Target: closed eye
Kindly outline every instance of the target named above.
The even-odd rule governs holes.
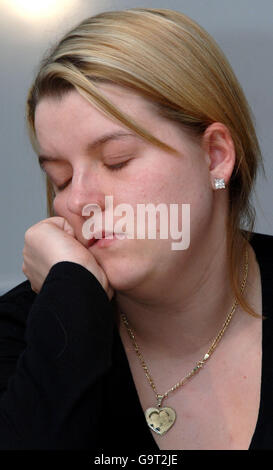
[[[61,185],[60,186],[56,186],[56,188],[58,191],[62,191],[63,190],[67,187],[71,180],[71,177],[70,179]]]
[[[111,171],[116,171],[120,170],[128,164],[130,160],[126,160],[128,161],[117,163],[119,164],[111,165],[107,165],[105,164],[106,167]]]
[[[126,160],[128,161],[121,162],[117,164],[113,165],[104,165],[111,171],[116,171],[120,170],[128,164],[130,160]],[[71,180],[71,177],[70,179],[61,185],[56,187],[57,190],[60,191],[64,190],[69,184]]]

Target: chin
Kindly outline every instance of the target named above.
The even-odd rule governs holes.
[[[134,290],[141,286],[147,278],[148,274],[143,262],[136,263],[138,261],[132,260],[122,260],[109,263],[106,262],[104,267],[101,265],[105,272],[110,284],[114,290],[122,292]]]

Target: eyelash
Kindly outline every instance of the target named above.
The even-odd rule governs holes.
[[[122,162],[121,162],[115,165],[104,165],[111,171],[116,171],[120,170],[129,163],[129,160],[126,161]]]
[[[104,165],[111,171],[118,171],[120,170],[128,164],[129,160],[125,161],[115,165]],[[58,191],[63,191],[68,185],[71,180],[71,179],[69,180],[60,186],[58,186],[56,187]]]
[[[60,191],[64,190],[69,183],[71,179],[69,180],[62,185],[60,186],[56,186],[57,190]]]

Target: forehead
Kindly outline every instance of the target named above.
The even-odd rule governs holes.
[[[129,130],[143,140],[139,135],[135,133],[116,118],[103,112],[76,91],[68,91],[62,98],[52,97],[44,97],[37,105],[35,116],[35,128],[37,140],[37,149],[39,154],[47,155],[62,156],[76,155],[80,153],[84,153],[88,142],[96,141],[104,134]],[[146,130],[149,135],[179,151],[188,140],[191,145],[198,142],[193,142],[192,137],[183,132],[180,123],[168,119],[160,114],[155,104],[130,89],[116,85],[108,84],[100,84],[98,87],[100,92],[119,110],[126,116],[130,118],[141,128]],[[144,139],[147,146],[149,143]]]
[[[41,99],[36,108],[35,117],[35,130],[39,145],[40,144],[48,146],[50,142],[58,140],[65,136],[70,140],[80,139],[96,137],[99,133],[106,129],[110,131],[127,130],[129,129],[113,116],[107,115],[75,90],[68,92],[60,98],[47,96]],[[149,102],[141,96],[133,91],[121,86],[108,84],[100,84],[98,87],[100,93],[122,112],[141,123],[142,126],[152,130],[151,126],[157,117],[153,108]]]
[[[47,96],[43,97],[37,105],[35,112],[35,128],[40,126],[46,117],[50,117],[52,119],[60,117],[65,118],[76,118],[96,115],[97,118],[100,113],[101,119],[114,119],[113,117],[106,114],[96,106],[96,104],[89,101],[75,90],[71,90],[60,97]],[[138,110],[144,111],[147,113],[154,111],[150,102],[140,95],[133,91],[121,86],[109,84],[98,85],[97,87],[100,93],[109,101],[124,112],[130,115],[136,114]]]

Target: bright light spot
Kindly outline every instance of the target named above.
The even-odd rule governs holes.
[[[51,16],[55,15],[57,13],[66,12],[68,7],[76,6],[77,0],[6,0],[7,7],[11,8],[14,12],[28,19],[40,19]]]

